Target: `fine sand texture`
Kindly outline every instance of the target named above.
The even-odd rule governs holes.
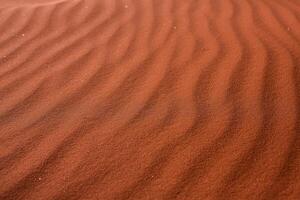
[[[287,200],[300,200],[300,0],[0,0],[0,200],[127,200]]]

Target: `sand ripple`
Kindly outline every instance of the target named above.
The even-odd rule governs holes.
[[[293,0],[128,0],[0,0],[0,189],[0,199],[104,199],[250,199],[300,199],[300,1]]]

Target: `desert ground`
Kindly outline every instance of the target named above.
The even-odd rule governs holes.
[[[174,200],[300,200],[300,0],[0,0],[0,200],[9,200]]]

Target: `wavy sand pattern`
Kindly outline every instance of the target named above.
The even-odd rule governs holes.
[[[300,200],[300,1],[296,0],[94,0],[0,0],[0,196],[0,200],[71,199],[189,199],[231,199],[244,200],[269,199]]]

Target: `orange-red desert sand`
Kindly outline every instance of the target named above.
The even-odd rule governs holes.
[[[300,200],[300,0],[0,0],[0,200],[9,200],[199,200]]]

